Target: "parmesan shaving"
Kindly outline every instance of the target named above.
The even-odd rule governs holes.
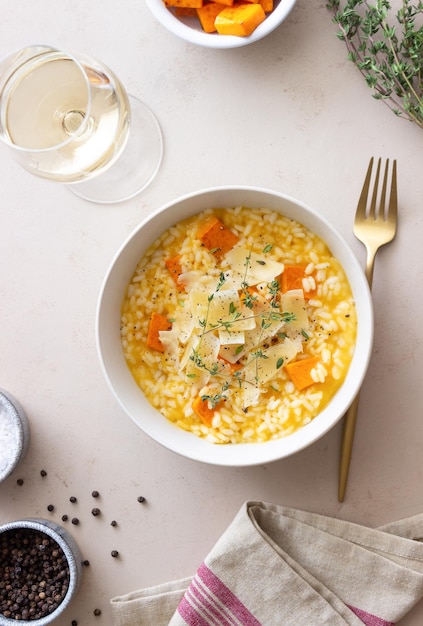
[[[226,260],[234,273],[242,277],[246,277],[246,282],[251,285],[263,282],[269,283],[282,273],[284,269],[284,264],[268,258],[267,254],[258,254],[240,246],[236,246],[224,255]]]

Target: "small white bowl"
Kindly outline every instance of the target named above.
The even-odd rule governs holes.
[[[191,459],[221,466],[250,466],[266,463],[289,456],[307,447],[327,433],[338,421],[349,407],[361,386],[369,363],[373,339],[373,311],[370,291],[363,271],[352,251],[337,231],[317,212],[292,198],[277,192],[253,187],[218,187],[187,195],[168,204],[146,219],[130,236],[122,246],[113,260],[103,283],[98,303],[96,325],[96,340],[102,369],[111,390],[121,407],[138,426],[153,439],[169,449]],[[355,302],[358,322],[355,352],[344,383],[322,412],[309,423],[291,435],[264,443],[215,445],[177,427],[151,406],[134,380],[125,361],[120,336],[121,305],[127,288],[137,264],[150,244],[172,225],[205,209],[236,206],[273,209],[287,217],[298,221],[322,238],[342,265],[349,281]]]
[[[203,47],[222,49],[234,48],[244,46],[256,42],[269,34],[279,26],[286,18],[296,3],[296,0],[275,0],[273,11],[267,15],[266,19],[255,29],[251,35],[244,37],[221,35],[214,33],[207,33],[202,30],[201,26],[196,18],[188,17],[183,18],[176,17],[172,11],[167,8],[162,0],[146,0],[147,5],[158,21],[167,29],[172,33],[180,38]]]
[[[13,473],[15,469],[25,456],[30,442],[30,428],[27,416],[21,404],[7,391],[0,389],[0,483]]]

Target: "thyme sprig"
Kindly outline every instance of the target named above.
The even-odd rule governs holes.
[[[221,290],[227,280],[225,274],[221,271],[215,290],[208,297],[207,307],[204,318],[198,320],[201,331],[197,347],[193,349],[189,358],[198,368],[203,370],[215,378],[223,381],[220,391],[212,395],[206,394],[201,396],[202,400],[208,400],[214,409],[222,401],[227,399],[226,393],[234,382],[242,387],[242,383],[256,385],[260,384],[259,375],[259,361],[268,358],[262,346],[264,333],[274,322],[280,322],[289,323],[295,320],[295,314],[280,310],[278,296],[280,289],[279,283],[276,279],[267,284],[269,293],[271,310],[263,311],[243,317],[241,312],[234,302],[229,303],[228,319],[223,319],[215,324],[210,324],[208,320],[212,301],[216,293]],[[233,326],[240,319],[245,320],[256,319],[260,321],[260,332],[255,349],[251,351],[246,362],[234,372],[228,374],[227,369],[217,363],[207,364],[201,355],[201,344],[206,334],[224,329],[228,333],[233,330]],[[247,295],[251,297],[246,308],[252,309],[257,298],[249,293],[248,272],[251,262],[251,252],[245,259],[245,272],[241,282],[242,301],[245,307]],[[254,383],[249,379],[242,380],[242,373],[252,365],[255,369]],[[276,365],[276,369],[282,367],[284,359],[280,358]],[[262,252],[270,252],[272,246],[267,246]],[[282,340],[286,335],[278,333],[277,337]],[[240,354],[244,348],[241,344],[238,349]],[[195,378],[197,374],[191,373],[188,377]]]
[[[417,19],[423,17],[423,1],[402,0],[402,7],[396,13],[396,24],[392,25],[390,12],[391,6],[389,0],[374,0],[373,4],[366,0],[329,0],[326,7],[333,12],[333,20],[339,27],[338,37],[345,42],[348,52],[348,57],[359,69],[373,93],[373,97],[383,101],[396,115],[416,124],[423,129],[423,25],[417,23]]]
[[[267,284],[270,297],[271,310],[244,316],[234,302],[229,304],[228,319],[221,320],[216,324],[209,324],[210,307],[216,293],[221,290],[227,279],[223,271],[221,272],[215,289],[208,297],[208,303],[204,318],[198,320],[201,331],[197,347],[193,349],[189,358],[197,367],[207,372],[215,378],[221,378],[223,382],[220,392],[212,395],[206,394],[201,396],[202,400],[208,400],[214,409],[220,402],[227,399],[226,393],[234,381],[240,386],[242,373],[248,367],[255,365],[255,385],[259,384],[258,365],[259,360],[268,358],[261,345],[264,331],[270,327],[272,323],[276,321],[288,323],[295,320],[295,314],[287,312],[280,311],[278,297],[280,285],[276,279]],[[257,348],[250,353],[249,358],[245,364],[234,372],[228,375],[225,368],[220,368],[217,362],[208,367],[201,355],[201,344],[206,334],[224,329],[227,333],[232,331],[233,325],[240,319],[245,320],[256,319],[260,320],[260,334],[257,341]],[[248,274],[251,264],[251,250],[244,262],[245,269],[241,284],[242,304],[251,310],[258,298],[249,291]],[[269,253],[274,245],[266,245],[262,253]],[[283,359],[279,359],[277,366],[278,370],[283,364]],[[187,374],[191,378],[195,378],[196,374]],[[239,345],[239,352],[242,352],[243,346]],[[253,384],[248,380],[243,380],[244,383]]]

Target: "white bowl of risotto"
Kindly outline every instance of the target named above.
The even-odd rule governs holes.
[[[359,262],[338,232],[318,213],[295,199],[274,191],[252,187],[225,187],[208,189],[179,198],[156,211],[133,232],[118,251],[106,275],[99,298],[96,325],[97,345],[103,372],[114,397],[130,418],[150,437],[167,448],[190,459],[222,466],[250,466],[274,461],[296,453],[318,440],[339,421],[357,394],[368,367],[373,342],[373,312],[370,292]]]
[[[241,23],[254,22],[254,27],[251,33],[246,35],[219,34],[210,23],[215,20],[210,18],[211,3],[206,1],[192,2],[187,4],[195,5],[199,8],[193,8],[182,6],[167,6],[164,0],[147,0],[147,5],[156,19],[172,34],[190,43],[209,48],[226,49],[241,47],[258,41],[265,37],[279,27],[288,16],[297,0],[262,0],[254,7],[248,6],[247,10],[259,10],[263,5],[262,17],[257,18],[254,16],[241,19]],[[220,10],[231,11],[232,7],[226,1],[224,6],[217,2]],[[206,13],[203,19],[202,12]],[[222,20],[227,23],[227,19]]]

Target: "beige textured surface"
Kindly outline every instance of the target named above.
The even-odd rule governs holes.
[[[79,200],[66,189],[30,176],[0,151],[1,184],[0,273],[0,386],[15,395],[28,411],[33,433],[30,449],[20,471],[0,486],[0,522],[28,516],[78,516],[81,524],[69,527],[90,563],[78,598],[57,626],[68,626],[73,618],[83,625],[110,624],[109,597],[192,574],[247,498],[265,500],[375,526],[423,512],[421,391],[423,366],[421,327],[423,260],[421,249],[423,227],[421,170],[423,131],[397,118],[381,103],[374,100],[356,69],[348,61],[324,1],[299,0],[286,23],[264,41],[231,51],[204,50],[177,40],[156,23],[141,0],[104,0],[49,2],[39,0],[8,2],[0,20],[0,56],[27,43],[51,43],[98,57],[114,69],[130,91],[148,103],[159,117],[165,140],[165,157],[157,179],[141,196],[117,206],[102,207]],[[222,184],[251,184],[280,190],[316,208],[340,230],[364,263],[364,249],[352,234],[352,218],[370,155],[398,158],[400,205],[400,224],[396,241],[378,255],[374,278],[376,328],[373,358],[363,391],[348,490],[344,505],[337,502],[337,478],[341,425],[309,449],[275,464],[242,470],[205,467],[174,455],[145,437],[120,410],[104,382],[95,349],[94,330],[95,308],[101,281],[116,250],[144,216],[175,197],[205,187]],[[419,606],[402,621],[400,626],[421,626],[423,606]],[[89,513],[94,505],[103,511],[97,518]],[[95,619],[91,611],[99,605],[103,616]],[[101,492],[98,501],[90,497],[93,488]],[[110,557],[113,548],[120,552],[118,560]],[[52,515],[45,508],[52,502],[56,508]],[[146,498],[144,505],[137,502],[139,494]]]

